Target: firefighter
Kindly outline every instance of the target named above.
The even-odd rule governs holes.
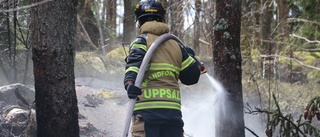
[[[124,84],[127,94],[130,99],[137,99],[133,114],[133,122],[131,131],[133,137],[183,137],[183,124],[181,106],[181,99],[179,87],[179,80],[182,84],[189,85],[196,84],[198,81],[201,73],[195,59],[193,50],[178,44],[175,40],[167,40],[160,44],[154,52],[151,58],[146,71],[140,88],[134,85],[142,61],[148,49],[155,40],[161,35],[165,33],[169,33],[169,29],[168,25],[164,23],[164,19],[165,11],[159,0],[145,0],[139,2],[136,6],[135,12],[139,35],[136,38],[130,45],[130,52],[126,59],[126,67],[124,80]]]

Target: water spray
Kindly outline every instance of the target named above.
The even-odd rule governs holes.
[[[185,124],[184,128],[186,133],[190,137],[216,137],[216,133],[215,129],[220,120],[230,115],[226,112],[228,112],[228,107],[227,94],[224,89],[220,82],[208,74],[206,73],[200,80],[201,85],[195,85],[194,89],[198,87],[195,86],[200,86],[201,90],[194,92],[190,92],[190,94],[183,96],[182,99],[184,101],[183,104],[184,109],[182,110],[183,116],[183,120]],[[202,88],[204,84],[206,88]]]

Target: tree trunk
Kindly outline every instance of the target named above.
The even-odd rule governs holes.
[[[183,0],[169,0],[169,4],[170,6],[169,10],[170,24],[171,27],[170,28],[171,32],[182,40],[183,40],[183,36],[184,22],[184,13],[183,6],[184,8]]]
[[[168,9],[167,11],[168,4],[167,0],[162,0],[161,3],[163,7],[166,11],[166,13],[164,17],[166,23],[168,20],[169,20],[167,14],[168,16]]]
[[[123,34],[122,43],[128,45],[129,45],[136,33],[135,28],[135,21],[134,6],[132,5],[136,5],[135,0],[124,0],[124,13],[123,30]]]
[[[241,57],[240,44],[241,12],[241,1],[237,0],[215,0],[216,17],[215,18],[216,20],[213,27],[213,40],[212,42],[214,47],[213,52],[214,57],[213,59],[215,76],[222,84],[225,90],[228,94],[228,101],[229,105],[224,106],[229,113],[220,117],[220,121],[216,125],[216,137],[245,137],[244,126],[243,102],[242,91],[242,86],[241,79],[242,81]]]
[[[30,29],[31,33],[30,40],[32,48],[34,68],[36,108],[37,130],[37,137],[79,137],[78,113],[77,100],[75,88],[74,65],[74,46],[75,42],[74,40],[76,32],[77,16],[76,6],[77,0],[61,0],[59,1],[51,1],[36,7],[30,9],[30,14],[31,20]],[[43,0],[30,0],[31,3],[41,2]]]
[[[13,68],[12,63],[13,62],[12,55],[13,57],[12,52],[12,47],[13,49],[12,44],[11,32],[10,21],[10,13],[8,12],[6,13],[7,17],[6,21],[7,25],[7,29],[8,45],[8,60],[9,68]],[[13,72],[12,69],[9,69],[8,72],[8,76],[10,77],[10,81],[8,82],[13,83],[15,82],[13,76],[12,77]],[[9,9],[13,7],[10,7],[10,3],[9,2],[11,1],[7,0],[6,3],[7,3],[6,8]]]
[[[259,50],[262,55],[271,55],[273,52],[273,48],[271,43],[269,42],[272,40],[271,31],[271,27],[273,15],[273,7],[272,0],[261,0],[261,9],[262,13],[261,18],[261,32],[260,30],[261,35],[261,39],[262,39],[260,48]],[[270,57],[263,57],[262,60],[263,60],[262,65],[262,74],[263,78],[270,78],[272,73],[271,71],[273,66],[271,65],[274,64],[269,61],[274,60]]]
[[[290,30],[289,29],[289,25],[287,21],[289,12],[289,9],[287,0],[277,0],[278,6],[278,25],[279,23],[278,29],[279,34],[283,35],[284,37],[288,37],[289,35]]]
[[[117,47],[117,44],[113,44],[117,41],[114,40],[114,35],[116,32],[117,22],[117,5],[116,0],[105,0],[105,2],[107,9],[106,19],[107,37],[106,36],[107,41],[106,42],[108,46],[107,47],[107,51],[111,51],[113,49]]]
[[[271,5],[270,7],[270,5],[272,1],[270,0],[261,0],[261,10],[262,16],[260,16],[261,18],[261,29],[260,34],[261,32],[262,43],[260,48],[260,52],[263,54],[267,54],[269,50],[270,45],[268,41],[267,43],[267,40],[270,40],[271,34],[271,26],[273,14],[272,15],[273,10]]]
[[[202,19],[202,27],[201,31],[205,41],[210,42],[204,49],[206,52],[206,56],[209,57],[213,57],[213,47],[211,42],[212,42],[213,31],[212,30],[214,29],[211,29],[214,23],[215,19],[214,16],[215,18],[215,2],[213,1],[205,1],[207,2],[203,2],[203,6],[205,9],[203,10]]]
[[[252,4],[252,12],[254,13],[253,16],[253,24],[252,22],[253,26],[253,31],[252,35],[253,33],[252,42],[253,48],[260,48],[261,43],[260,30],[259,28],[261,27],[260,22],[260,7],[261,9],[260,4],[261,6],[260,0],[254,0]]]
[[[108,10],[107,14],[107,18],[108,26],[109,28],[114,29],[115,32],[116,23],[117,13],[116,14],[117,9],[116,0],[105,0],[108,1],[108,6],[107,10]]]
[[[194,33],[193,48],[195,51],[196,55],[200,55],[199,52],[200,54],[200,49],[199,45],[200,46],[199,42],[200,34],[200,23],[199,21],[201,9],[201,0],[196,0],[195,3],[196,11],[195,15],[194,28]]]
[[[17,23],[16,16],[17,18],[17,13],[15,10],[13,13],[13,34],[14,32],[13,36],[14,34],[13,38],[14,36],[13,43],[14,43],[13,46],[13,59],[12,63],[13,73],[13,79],[16,84],[18,82],[17,77],[17,69],[16,64],[17,66],[16,57],[17,55],[16,54],[17,50],[16,52],[17,42]],[[16,2],[16,0],[14,0],[13,3],[13,8],[15,9],[17,5]]]
[[[101,21],[106,22],[107,22],[106,19],[107,14],[106,16],[107,13],[108,1],[109,0],[102,0],[103,4],[102,3],[101,17]]]

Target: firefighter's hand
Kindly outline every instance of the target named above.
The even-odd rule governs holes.
[[[130,85],[126,85],[126,89],[128,97],[131,99],[136,99],[138,95],[141,95],[142,93],[141,89],[139,87],[132,85],[134,84],[128,84]]]

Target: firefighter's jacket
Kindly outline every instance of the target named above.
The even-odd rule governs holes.
[[[200,71],[193,56],[187,53],[186,49],[173,40],[167,40],[158,46],[154,52],[151,58],[146,71],[145,72],[141,87],[142,91],[142,95],[138,96],[140,98],[136,103],[134,110],[137,111],[141,110],[158,109],[164,109],[181,110],[181,100],[179,86],[178,81],[180,80],[182,84],[191,85],[197,83],[199,79],[200,75]],[[124,82],[130,80],[135,81],[139,68],[146,53],[149,48],[154,41],[161,35],[169,32],[168,24],[163,23],[154,21],[150,21],[143,24],[138,31],[139,35],[130,45],[130,53],[127,58],[126,71]]]

